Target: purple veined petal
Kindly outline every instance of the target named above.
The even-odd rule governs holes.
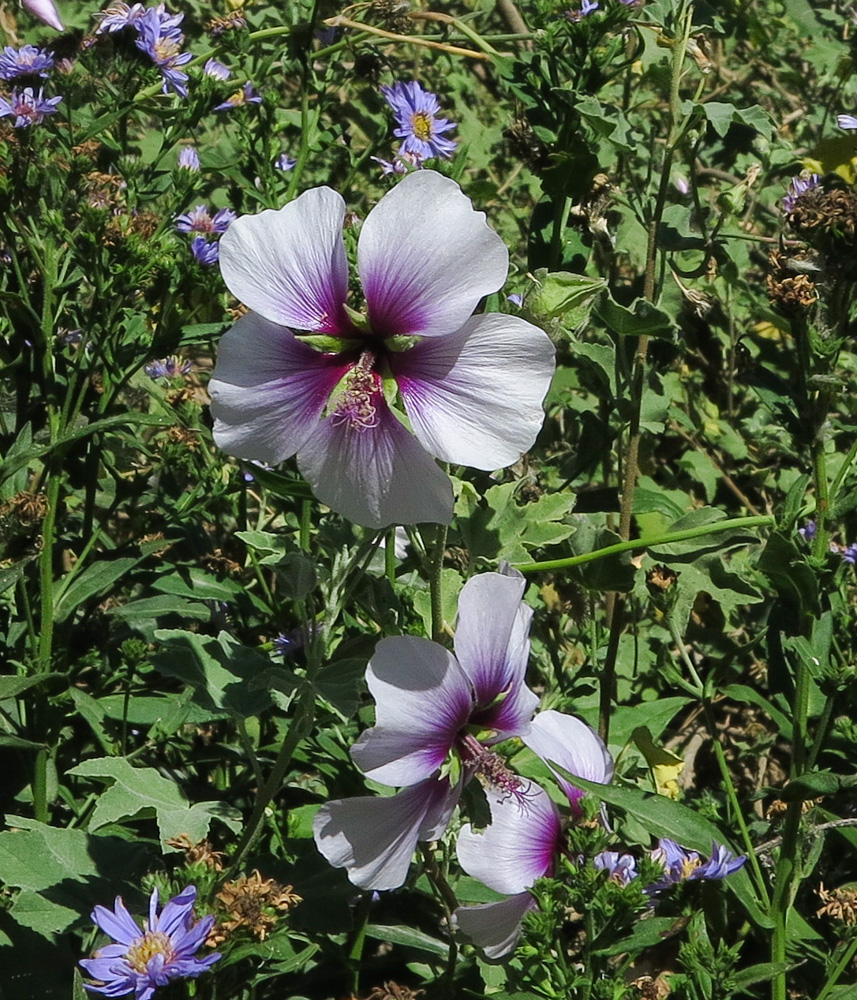
[[[150,927],[165,933],[170,936],[185,929],[193,920],[193,908],[197,892],[196,885],[189,885],[178,895],[168,901],[154,924],[150,923]]]
[[[521,892],[552,870],[557,852],[561,845],[562,827],[558,810],[546,792],[529,781],[521,799],[511,799],[491,803],[491,824],[483,830],[476,831],[468,824],[460,830],[456,848],[459,863],[466,872],[496,891],[513,895]]]
[[[459,597],[455,644],[455,652],[461,667],[473,685],[477,709],[471,717],[471,721],[497,730],[501,738],[520,734],[527,726],[538,704],[538,698],[526,686],[524,681],[529,653],[528,631],[532,613],[521,601],[525,585],[524,577],[494,573],[483,573],[473,577],[463,587]],[[501,695],[505,695],[502,701],[492,705]]]
[[[373,330],[381,336],[407,335],[438,336],[457,331],[472,313],[481,298],[503,286],[508,269],[508,253],[502,240],[487,224],[484,213],[476,212],[456,182],[428,169],[410,173],[380,200],[363,224],[358,243],[358,267]]]
[[[330,394],[347,369],[342,362],[313,350],[298,340],[288,328],[271,323],[253,312],[241,318],[221,339],[215,368],[209,384],[215,441],[227,454],[274,465],[295,454],[303,445],[318,424]]]
[[[574,775],[603,784],[609,783],[613,775],[613,761],[602,740],[594,730],[580,719],[549,709],[536,715],[529,729],[522,737],[523,742],[535,753],[550,766],[552,762]],[[577,810],[577,804],[584,793],[554,771],[558,783],[568,797],[573,808]]]
[[[346,335],[352,328],[344,310],[348,284],[348,270],[342,231],[346,205],[341,196],[328,187],[310,189],[282,208],[240,217],[232,223],[220,241],[220,262],[222,275],[228,288],[241,302],[271,322],[301,330]]]
[[[329,417],[320,423],[298,452],[298,467],[319,500],[355,523],[376,529],[395,524],[438,523],[447,524],[452,520],[453,500],[451,483],[446,475],[381,400],[377,410],[377,423],[372,427],[354,427],[348,422]]]
[[[511,465],[532,445],[544,421],[543,401],[554,373],[554,347],[545,332],[517,316],[498,313],[472,317],[458,330],[443,338],[423,340],[410,350],[391,355],[391,364],[415,435],[429,452],[442,460],[490,471]]]
[[[375,781],[395,786],[412,785],[429,777],[440,768],[451,748],[458,732],[467,722],[472,705],[471,685],[454,657],[439,644],[415,636],[400,636],[381,639],[366,671],[367,684],[376,704],[375,728],[365,731],[351,749],[352,758],[361,770]]]
[[[125,945],[129,945],[143,934],[140,927],[133,919],[124,904],[123,900],[117,896],[114,905],[114,912],[101,905],[96,905],[91,916],[92,921],[105,933],[119,943]]]
[[[482,949],[488,958],[497,959],[507,954],[513,950],[520,936],[521,924],[526,914],[536,907],[535,899],[526,891],[497,902],[473,906],[463,906],[456,909],[453,914],[453,925],[474,944]]]
[[[314,838],[319,851],[333,866],[346,868],[351,882],[361,888],[377,890],[398,888],[405,882],[413,853],[421,836],[439,836],[439,829],[445,815],[447,823],[460,794],[460,786],[453,789],[446,780],[433,777],[393,796],[385,798],[369,796],[331,801],[321,807],[313,822]]]

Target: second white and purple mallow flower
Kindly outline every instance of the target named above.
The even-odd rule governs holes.
[[[381,639],[366,671],[367,685],[376,702],[376,722],[351,749],[352,758],[370,779],[405,789],[389,798],[365,797],[330,801],[318,811],[314,824],[315,844],[332,865],[346,868],[351,882],[366,889],[389,889],[403,885],[417,842],[437,839],[446,828],[466,780],[477,775],[493,799],[522,799],[528,785],[509,771],[491,745],[526,731],[539,700],[524,684],[529,650],[528,634],[532,611],[521,600],[525,583],[520,574],[486,573],[471,578],[460,593],[454,655],[441,645],[412,635]]]
[[[532,444],[544,420],[542,404],[554,370],[554,349],[546,333],[520,318],[502,314],[471,315],[482,298],[503,286],[508,270],[507,248],[455,182],[425,169],[408,176],[383,197],[364,222],[358,239],[357,266],[365,299],[365,316],[348,306],[349,273],[342,231],[346,207],[340,195],[326,187],[311,189],[280,210],[240,217],[220,242],[221,271],[228,289],[251,310],[223,337],[210,386],[215,442],[234,457],[276,464],[296,454],[298,468],[321,501],[358,524],[374,528],[422,522],[449,523],[453,512],[452,484],[433,459],[491,471],[513,464]]]

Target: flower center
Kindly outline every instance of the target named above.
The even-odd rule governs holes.
[[[331,416],[332,422],[336,424],[347,423],[352,430],[362,431],[376,427],[378,423],[376,404],[381,393],[379,376],[373,371],[374,357],[370,351],[364,351],[357,362],[345,377],[342,391],[336,400],[336,404]]]
[[[149,962],[155,955],[162,954],[165,959],[165,964],[173,960],[174,953],[171,941],[166,933],[159,931],[148,931],[143,935],[134,941],[127,951],[125,959],[134,970],[141,973],[145,973]]]
[[[414,134],[419,139],[423,141],[428,141],[432,135],[432,120],[431,116],[424,112],[417,112],[412,115],[411,122]]]
[[[521,806],[525,806],[528,794],[526,785],[519,777],[509,770],[501,756],[483,745],[470,733],[460,733],[458,738],[464,764],[472,768],[475,775],[482,785],[500,794],[502,802],[514,798]]]
[[[681,877],[685,879],[689,878],[696,869],[700,867],[701,862],[698,855],[685,858],[682,862]]]

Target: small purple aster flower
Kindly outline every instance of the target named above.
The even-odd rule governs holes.
[[[857,565],[857,543],[851,543],[853,544],[846,546],[842,552],[842,558],[845,563],[851,565]]]
[[[209,242],[203,235],[197,235],[192,240],[190,249],[195,259],[201,264],[205,266],[213,266],[219,262],[219,243],[216,241]]]
[[[636,859],[630,854],[620,854],[614,851],[603,851],[594,857],[593,864],[596,869],[608,871],[608,879],[617,882],[623,886],[627,886],[631,880],[637,877]]]
[[[243,105],[250,104],[257,104],[262,102],[262,97],[256,93],[252,83],[248,81],[242,88],[238,90],[225,101],[214,107],[214,111],[230,110]]]
[[[679,882],[702,879],[722,879],[740,869],[747,860],[745,856],[735,856],[725,847],[712,841],[712,853],[710,858],[703,862],[699,852],[686,850],[670,838],[661,838],[658,847],[651,852],[652,859],[664,865],[664,873],[661,879],[646,888],[646,892],[651,895]]]
[[[523,295],[519,293],[513,293],[507,296],[507,300],[518,308],[521,308],[523,305]]]
[[[579,10],[574,11],[570,10],[565,12],[565,17],[573,23],[577,23],[600,7],[598,0],[581,0],[581,4]]]
[[[37,76],[48,77],[48,71],[54,66],[54,58],[51,53],[40,49],[32,45],[24,45],[19,50],[11,46],[6,46],[0,56],[0,79],[9,80],[24,76]]]
[[[200,168],[200,163],[199,156],[195,148],[191,146],[186,146],[181,149],[178,158],[178,167],[193,172],[198,172]]]
[[[146,374],[151,378],[174,378],[188,374],[193,368],[192,362],[175,355],[166,358],[147,363],[144,367]]]
[[[64,27],[60,18],[53,0],[22,0],[24,8],[44,23],[59,31],[63,31]]]
[[[192,59],[192,53],[180,51],[185,38],[178,27],[183,15],[168,15],[162,6],[158,8],[149,8],[134,22],[139,34],[135,44],[148,55],[161,72],[163,79],[163,92],[168,94],[170,87],[181,97],[186,97],[188,92],[186,85],[189,76],[178,68]]]
[[[36,96],[33,88],[28,87],[19,92],[14,88],[8,100],[0,97],[0,117],[15,116],[14,127],[19,128],[29,127],[35,124],[41,123],[45,116],[56,112],[56,106],[63,100],[61,96],[45,99],[41,88]]]
[[[399,155],[412,154],[421,161],[432,157],[450,158],[458,143],[443,136],[456,127],[456,123],[440,117],[440,104],[436,95],[423,89],[417,81],[406,82],[398,81],[392,87],[380,86],[381,93],[394,112],[397,127],[394,134],[404,140],[399,150]]]
[[[203,73],[208,76],[221,81],[227,80],[231,75],[231,70],[223,64],[214,58],[209,58],[203,66]]]
[[[103,34],[117,32],[135,24],[144,14],[146,9],[142,3],[127,4],[124,0],[116,0],[110,6],[94,15],[100,20],[94,34]]]
[[[274,166],[278,169],[284,171],[290,171],[296,166],[297,160],[291,157],[287,153],[283,153],[274,161]]]
[[[305,637],[302,629],[298,628],[286,633],[281,633],[274,639],[272,644],[275,655],[286,657],[291,655],[302,649],[305,643]]]
[[[151,1000],[157,988],[178,979],[194,979],[209,969],[222,957],[216,952],[201,958],[194,957],[214,925],[214,916],[208,916],[198,921],[194,920],[193,908],[197,890],[195,886],[190,886],[170,900],[158,914],[158,889],[153,890],[149,903],[149,914],[141,929],[129,913],[120,897],[116,898],[113,911],[97,904],[90,919],[105,933],[114,939],[114,943],[99,949],[92,958],[80,961],[87,974],[98,982],[85,986],[88,990],[112,997],[118,997],[134,992],[135,1000]]]
[[[223,208],[217,211],[213,216],[206,205],[198,205],[191,211],[178,217],[176,221],[176,229],[180,232],[188,233],[219,234],[225,233],[229,226],[237,217],[236,213],[230,208]]]
[[[844,130],[857,130],[857,116],[842,114],[837,117],[837,123],[839,127]]]
[[[782,205],[784,212],[791,212],[794,208],[796,201],[804,194],[808,191],[818,186],[820,182],[820,176],[814,173],[808,175],[805,173],[791,179],[788,191],[782,200]]]
[[[803,537],[805,541],[810,542],[814,539],[817,529],[816,522],[813,520],[808,520],[804,527],[798,529],[798,533]]]

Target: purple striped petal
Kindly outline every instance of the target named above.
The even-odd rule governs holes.
[[[216,367],[209,383],[215,442],[227,453],[241,458],[275,464],[295,454],[302,446],[318,424],[329,396],[348,367],[331,357],[320,354],[296,339],[290,330],[252,313],[241,318],[220,340]]]
[[[460,794],[460,786],[452,788],[447,781],[433,777],[391,797],[363,797],[330,801],[321,807],[313,822],[314,838],[319,851],[333,866],[346,868],[350,881],[361,888],[378,890],[396,888],[404,884],[415,848],[420,839],[435,839],[442,834]]]
[[[376,703],[376,726],[363,734],[351,750],[352,758],[365,774],[374,780],[394,786],[412,785],[431,776],[443,763],[453,744],[457,733],[467,722],[472,703],[470,683],[453,656],[441,646],[428,640],[411,636],[384,638],[378,644],[366,672],[367,685]]]
[[[457,331],[472,313],[481,298],[501,288],[508,270],[508,252],[500,237],[487,225],[484,213],[474,211],[471,202],[455,182],[427,169],[406,175],[370,212],[359,235],[358,268],[368,306],[372,329],[380,336],[408,335],[439,336]]]
[[[530,887],[536,880],[552,871],[556,855],[561,846],[562,828],[558,810],[545,791],[528,781],[523,800],[511,799],[491,803],[492,823],[483,830],[476,831],[468,823],[460,831],[456,847],[459,863],[466,872],[496,891],[506,894],[517,894]]]
[[[391,365],[416,437],[430,453],[445,461],[491,471],[514,463],[533,443],[544,421],[543,401],[554,373],[554,347],[544,332],[521,318],[502,314],[471,317],[460,329],[443,338],[424,340],[411,349],[391,356]]]
[[[453,512],[453,496],[450,480],[381,400],[377,407],[377,424],[372,427],[353,427],[350,422],[328,417],[318,425],[298,452],[298,467],[320,500],[353,522],[376,529],[394,524],[449,523]]]
[[[528,633],[533,611],[521,601],[526,582],[520,574],[512,576],[495,573],[484,573],[473,577],[463,587],[459,597],[455,649],[459,663],[473,685],[477,710],[471,714],[471,721],[496,730],[499,738],[521,734],[526,728],[538,704],[538,697],[527,688],[524,682],[529,653]]]
[[[613,775],[613,761],[602,740],[594,730],[580,719],[552,710],[541,712],[534,718],[529,729],[522,737],[524,743],[550,766],[552,761],[570,773],[594,782],[609,783]],[[568,797],[573,809],[578,812],[577,802],[585,794],[551,768],[555,773],[558,783]]]
[[[500,958],[514,949],[520,935],[522,921],[528,912],[537,907],[534,898],[526,891],[497,902],[475,906],[463,906],[456,909],[453,915],[453,925],[473,943],[484,950],[486,956],[492,959]]]
[[[220,267],[226,286],[240,301],[272,323],[300,330],[346,335],[352,328],[344,310],[348,284],[348,269],[342,233],[345,205],[341,196],[327,187],[310,189],[278,211],[266,210],[258,214],[242,216],[232,223],[220,241]]]

